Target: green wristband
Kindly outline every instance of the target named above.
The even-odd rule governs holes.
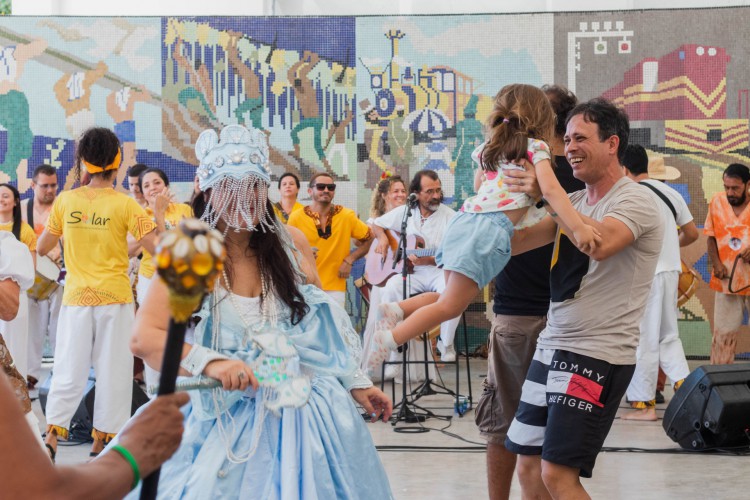
[[[141,479],[139,469],[137,464],[134,458],[130,452],[120,444],[111,447],[112,450],[116,451],[122,455],[130,465],[134,475],[134,479],[131,486],[131,490],[137,486]]]

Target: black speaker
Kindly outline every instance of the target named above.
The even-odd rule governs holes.
[[[697,450],[750,446],[750,364],[735,364],[731,365],[707,365],[699,367],[687,377],[670,402],[664,414],[663,427],[669,437],[684,449]]]
[[[87,382],[83,397],[71,421],[70,427],[70,431],[74,440],[89,440],[93,428],[94,406],[96,386],[96,382],[93,369],[91,369]],[[131,416],[141,406],[149,401],[148,397],[145,393],[135,381],[133,381],[133,391],[131,409]],[[39,400],[43,412],[46,416],[46,403],[53,375],[52,371],[47,378],[39,387]]]

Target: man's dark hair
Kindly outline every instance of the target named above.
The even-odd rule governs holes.
[[[309,187],[312,188],[316,185],[316,180],[320,177],[327,177],[331,178],[334,182],[335,184],[335,179],[333,179],[332,175],[326,172],[319,172],[321,171],[314,173],[309,182]]]
[[[417,193],[421,192],[421,181],[422,177],[427,177],[433,180],[440,180],[436,172],[432,170],[425,169],[417,172],[414,176],[410,184],[409,189],[409,193]]]
[[[597,124],[599,131],[599,137],[600,141],[604,141],[613,135],[619,137],[618,157],[621,161],[628,144],[629,130],[629,120],[627,114],[608,100],[601,98],[596,98],[591,100],[577,105],[568,115],[566,122],[566,126],[573,117],[580,114],[586,122]]]
[[[570,111],[575,108],[578,102],[576,95],[571,91],[565,87],[560,85],[544,85],[540,88],[547,96],[556,115],[555,131],[555,135],[561,138],[564,136],[566,129],[566,119]]]
[[[632,175],[637,176],[648,172],[648,156],[646,150],[641,145],[635,144],[628,145],[622,158],[621,163]]]
[[[736,178],[740,179],[743,183],[747,183],[750,179],[750,169],[746,166],[742,164],[737,163],[733,163],[728,166],[723,173],[723,176]]]
[[[111,164],[115,159],[120,149],[120,145],[119,140],[112,130],[101,127],[94,127],[85,131],[79,140],[76,149],[75,164],[78,168],[77,173],[77,180],[80,180],[80,172],[83,167],[82,160],[92,165],[103,168]],[[111,179],[118,169],[113,169],[91,174],[93,176],[100,176],[104,179]]]
[[[149,166],[141,163],[139,163],[130,167],[127,172],[127,176],[130,177],[140,177],[140,176],[143,172],[149,168]]]
[[[40,174],[47,175],[57,175],[57,170],[50,165],[46,164],[39,164],[34,170],[32,176],[32,180],[36,181]]]
[[[285,173],[281,175],[278,181],[278,187],[280,190],[282,180],[287,177],[292,177],[295,181],[296,186],[299,190],[300,186],[300,181],[299,179],[294,173],[290,172],[285,172]]]

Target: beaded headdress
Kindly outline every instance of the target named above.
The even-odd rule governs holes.
[[[201,191],[205,192],[211,190],[201,219],[214,229],[219,220],[224,220],[228,229],[257,231],[257,229],[275,231],[275,226],[267,211],[268,189],[270,183],[269,154],[267,136],[260,130],[239,125],[227,125],[221,132],[219,137],[214,130],[207,130],[201,133],[195,145],[195,151],[200,164],[196,170]]]

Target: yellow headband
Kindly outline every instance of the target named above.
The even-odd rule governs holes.
[[[93,174],[100,173],[105,171],[114,170],[118,169],[120,164],[121,158],[121,153],[118,147],[118,151],[112,163],[103,168],[99,166],[94,165],[83,160],[82,161],[88,173]]]

